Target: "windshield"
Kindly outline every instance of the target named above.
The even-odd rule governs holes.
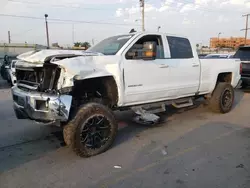
[[[243,48],[239,48],[237,52],[235,53],[234,58],[238,58],[243,61],[250,61],[250,47],[245,47]]]
[[[101,53],[105,55],[115,55],[124,45],[133,35],[118,35],[120,36],[116,36],[105,39],[96,45],[88,49],[87,52],[96,52]]]

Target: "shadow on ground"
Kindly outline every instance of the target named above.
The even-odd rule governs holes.
[[[1,119],[1,124],[5,124],[6,131],[0,134],[0,140],[4,141],[8,144],[0,144],[0,173],[22,165],[30,161],[38,159],[46,155],[47,153],[55,151],[60,148],[65,147],[62,132],[60,128],[47,126],[43,126],[31,124],[25,121],[15,120],[10,120],[6,119],[4,123]],[[121,144],[127,142],[133,138],[138,137],[140,133],[149,129],[156,129],[162,126],[167,126],[171,120],[167,119],[175,114],[180,114],[193,109],[203,106],[203,100],[196,102],[194,106],[186,108],[180,109],[176,109],[173,107],[168,107],[167,112],[159,114],[162,120],[160,124],[151,126],[149,125],[145,125],[137,124],[132,121],[134,114],[132,111],[120,112],[116,113],[117,118],[119,122],[123,124],[118,132],[117,138],[113,147],[117,147]],[[240,92],[236,94],[236,105],[238,105],[242,98],[244,94]],[[4,115],[8,117],[8,114]]]
[[[250,155],[250,129],[241,127],[227,122],[211,122],[184,134],[185,135],[169,143],[162,143],[160,149],[157,143],[153,142],[141,149],[138,153],[133,164],[127,168],[125,167],[120,171],[114,173],[108,178],[94,186],[104,185],[108,187],[124,188],[129,187],[165,187],[178,188],[182,187],[203,188],[217,187],[224,188],[231,188],[240,187],[245,188],[250,187],[250,176],[249,172],[250,168],[250,163],[249,159]]]
[[[5,121],[10,123],[5,123],[6,129],[11,129],[11,131],[7,131],[6,134],[0,134],[0,141],[2,141],[0,145],[0,173],[22,165],[30,161],[38,159],[44,156],[48,153],[55,151],[60,148],[70,149],[65,147],[65,144],[63,140],[63,136],[61,128],[50,126],[46,126],[34,124],[29,121],[11,120],[13,121],[7,120]],[[116,113],[117,119],[124,126],[121,126],[119,131],[113,148],[117,147],[121,144],[128,141],[134,137],[138,137],[141,132],[148,129],[157,128],[161,126],[165,126],[167,122],[164,119],[179,111],[173,108],[169,108],[168,112],[160,115],[163,119],[162,123],[153,126],[137,124],[132,121],[134,114],[132,111],[120,112]],[[16,123],[19,122],[19,125]]]

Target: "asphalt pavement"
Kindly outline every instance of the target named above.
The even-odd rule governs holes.
[[[193,107],[177,110],[170,107],[166,113],[160,114],[164,122],[155,126],[149,126],[136,124],[132,121],[133,113],[129,111],[116,113],[119,123],[119,132],[115,143],[111,149],[100,155],[86,159],[78,157],[63,143],[61,128],[41,125],[25,120],[17,120],[14,115],[12,104],[10,89],[6,86],[0,88],[0,188],[51,188],[81,188],[85,187],[138,188],[160,187],[177,188],[250,188],[250,120],[249,116],[250,90],[237,90],[235,105],[232,111],[227,114],[214,114],[204,105],[200,103]]]

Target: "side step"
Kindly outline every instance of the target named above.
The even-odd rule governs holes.
[[[192,106],[194,105],[193,102],[192,98],[188,98],[184,99],[179,99],[172,102],[172,105],[176,108],[182,108]]]
[[[159,105],[152,106],[142,106],[134,107],[130,108],[138,115],[134,118],[134,121],[137,123],[144,124],[148,124],[152,125],[158,123],[160,119],[160,117],[154,114],[157,113],[158,113],[166,111],[165,104],[162,103],[159,107]]]
[[[155,115],[156,113],[165,112],[166,110],[166,105],[172,104],[175,108],[182,108],[191,106],[195,105],[193,103],[193,99],[191,98],[185,98],[181,99],[178,99],[173,101],[163,102],[145,105],[143,105],[132,107],[131,108],[137,115],[134,119],[134,120],[136,123],[145,124],[151,124],[151,125],[155,124],[159,122],[160,118],[159,116]]]

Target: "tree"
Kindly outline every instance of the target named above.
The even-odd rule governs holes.
[[[81,43],[80,42],[76,42],[75,44],[74,42],[74,47],[80,47]]]
[[[83,48],[87,49],[92,46],[90,44],[89,42],[76,42],[75,44],[74,42],[74,47],[85,47]]]
[[[85,42],[81,44],[81,46],[86,48],[87,49],[92,46],[90,44],[89,42]]]

